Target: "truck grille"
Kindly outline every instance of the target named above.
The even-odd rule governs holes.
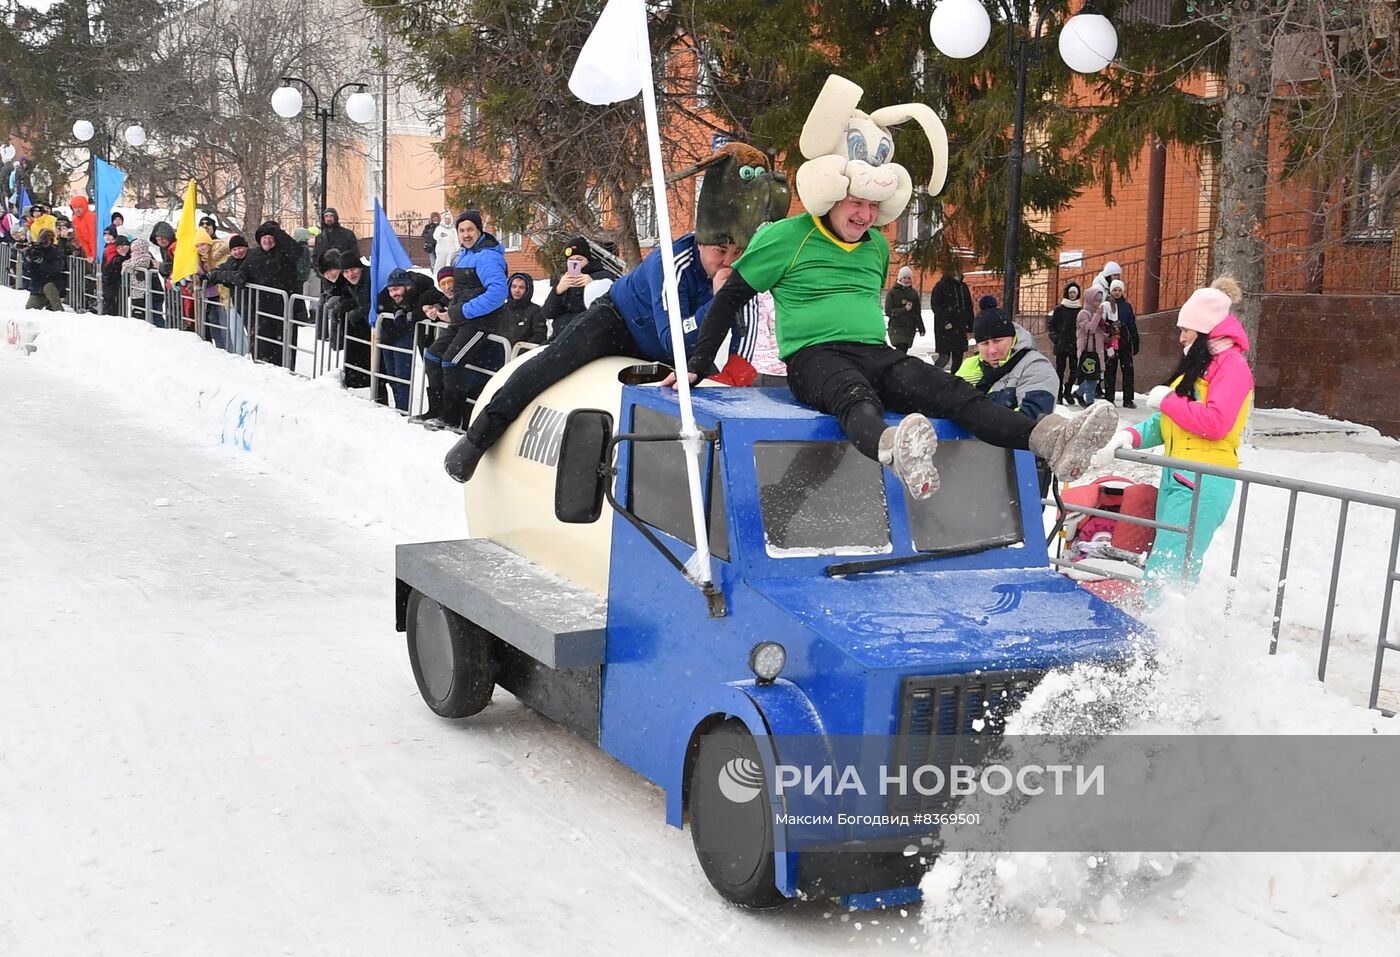
[[[1005,722],[1039,681],[1045,672],[1025,670],[968,675],[905,678],[902,684],[898,729],[894,757],[895,766],[912,770],[926,765],[939,767],[946,773],[953,764],[978,765],[1004,731]],[[910,787],[905,794],[892,788],[887,799],[889,813],[931,812],[945,810],[955,801],[945,794],[925,795]]]

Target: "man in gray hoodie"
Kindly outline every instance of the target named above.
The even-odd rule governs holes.
[[[1002,406],[1018,411],[1034,422],[1055,410],[1059,381],[1051,361],[1036,349],[1034,338],[1025,328],[1014,323],[1002,310],[996,307],[980,311],[974,323],[973,332],[978,352],[964,360],[956,374]]]

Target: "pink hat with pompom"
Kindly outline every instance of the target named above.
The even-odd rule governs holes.
[[[1231,297],[1227,293],[1215,288],[1201,288],[1196,290],[1180,308],[1177,323],[1177,327],[1193,330],[1201,334],[1209,336],[1219,324],[1229,316],[1232,303]]]

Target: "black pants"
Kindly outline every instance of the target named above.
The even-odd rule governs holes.
[[[475,370],[467,369],[466,365],[491,366],[487,359],[499,352],[499,348],[491,349],[486,329],[473,322],[466,322],[448,327],[424,353],[426,379],[429,387],[447,392],[468,394],[472,398],[478,395],[489,377]]]
[[[933,364],[940,369],[946,368],[951,373],[955,373],[962,363],[966,350],[944,350],[940,349],[937,353]]]
[[[1076,382],[1077,376],[1077,360],[1074,353],[1055,351],[1055,365],[1058,378],[1060,382],[1060,393],[1059,400],[1067,398]]]
[[[829,343],[805,347],[787,361],[790,390],[799,401],[836,417],[853,445],[869,458],[877,458],[879,437],[886,427],[884,412],[915,413],[952,420],[989,444],[1005,448],[1026,449],[1034,423],[1027,417],[997,404],[961,378],[885,346],[848,343]]]
[[[630,356],[650,361],[641,351],[631,334],[626,323],[605,294],[586,311],[568,324],[554,341],[517,369],[473,420],[466,436],[478,447],[486,450],[494,444],[531,401],[552,385],[591,362],[606,356]]]
[[[1134,357],[1131,352],[1121,352],[1106,360],[1105,367],[1103,385],[1106,396],[1109,402],[1114,402],[1117,378],[1120,367],[1122,371],[1123,396],[1125,401],[1132,401],[1135,395],[1134,388],[1135,384],[1134,373]]]

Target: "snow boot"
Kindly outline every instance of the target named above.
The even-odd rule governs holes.
[[[462,429],[466,412],[467,398],[465,392],[455,391],[445,392],[442,410],[434,422],[429,424],[428,428],[447,429],[458,431]]]
[[[439,388],[434,388],[430,386],[427,390],[428,405],[426,409],[418,415],[410,417],[409,421],[414,424],[427,425],[441,415],[443,403],[443,391]]]
[[[460,483],[466,483],[472,478],[476,466],[487,450],[474,443],[469,435],[463,435],[444,458],[444,468],[450,477]]]
[[[885,429],[879,440],[878,456],[881,463],[891,468],[904,484],[911,497],[918,500],[926,499],[936,492],[940,482],[938,472],[933,463],[933,456],[937,447],[937,438],[933,426],[926,417],[920,414],[912,414],[905,417],[898,426]]]
[[[1093,453],[1105,445],[1116,431],[1118,419],[1115,408],[1107,403],[1095,403],[1088,411],[1072,419],[1055,414],[1044,417],[1036,424],[1029,437],[1028,446],[1033,453],[1047,462],[1054,473],[1064,480],[1079,479],[1089,466]]]

